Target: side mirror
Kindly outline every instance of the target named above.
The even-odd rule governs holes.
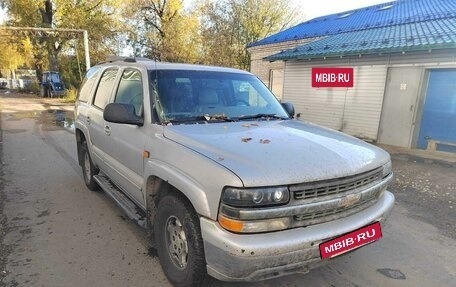
[[[103,115],[104,120],[109,122],[123,124],[128,124],[140,126],[144,126],[144,122],[143,118],[136,115],[134,106],[130,104],[115,103],[111,103],[106,106],[104,110]]]
[[[291,118],[294,118],[295,114],[295,110],[293,104],[286,102],[287,103],[282,103],[282,106]]]

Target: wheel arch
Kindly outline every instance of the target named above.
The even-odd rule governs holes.
[[[145,193],[146,208],[150,202],[152,196],[154,199],[161,187],[150,183],[157,183],[157,179],[173,187],[175,192],[181,193],[191,204],[198,215],[213,220],[217,220],[218,210],[223,189],[226,186],[242,186],[242,182],[236,175],[229,171],[219,164],[209,161],[205,158],[196,156],[188,159],[193,164],[183,163],[177,160],[183,156],[174,155],[169,159],[150,159],[145,162],[144,171],[144,178],[143,189]],[[196,170],[195,166],[201,167]]]
[[[154,175],[150,175],[147,179],[146,184],[146,205],[148,225],[153,223],[160,198],[168,194],[172,194],[189,203],[197,214],[200,214],[195,207],[195,205],[189,197],[182,191],[178,188],[167,181],[159,177]]]

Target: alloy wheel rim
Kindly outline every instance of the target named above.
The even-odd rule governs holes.
[[[170,216],[166,222],[166,231],[165,233],[167,249],[172,262],[178,269],[182,270],[186,268],[188,261],[188,245],[185,233],[182,225],[179,219],[175,216]]]

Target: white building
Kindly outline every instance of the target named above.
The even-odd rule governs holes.
[[[293,103],[299,118],[329,127],[371,141],[398,146],[426,148],[456,152],[456,0],[399,0],[393,2],[322,17],[308,21],[252,44],[248,47],[252,57],[251,71],[256,74],[284,101]],[[311,88],[311,67],[354,67],[354,88]]]

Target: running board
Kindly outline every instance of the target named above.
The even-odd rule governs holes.
[[[130,219],[134,221],[140,226],[146,228],[146,219],[145,212],[140,208],[132,201],[107,177],[103,175],[94,175],[94,179],[102,189],[105,193],[109,195],[119,207],[123,209],[123,210]]]

